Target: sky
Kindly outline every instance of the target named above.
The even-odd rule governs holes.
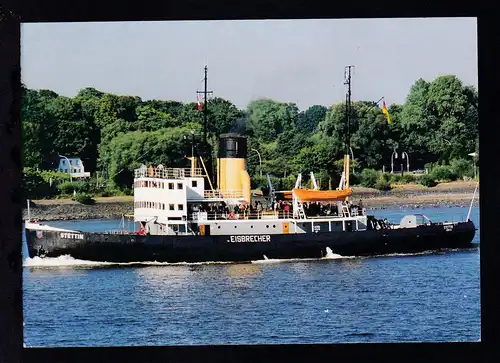
[[[240,108],[245,108],[252,99],[269,98],[285,102],[295,102],[301,110],[316,104],[327,106],[345,100],[344,70],[346,65],[355,65],[352,80],[352,99],[377,101],[384,96],[387,104],[403,103],[412,84],[420,78],[430,81],[439,75],[454,74],[466,84],[477,86],[477,22],[475,18],[417,18],[413,19],[342,19],[318,20],[207,21],[84,23],[43,23],[22,25],[21,46],[21,81],[30,89],[50,89],[64,96],[74,97],[81,88],[90,87],[115,94],[140,96],[143,100],[154,99],[196,102],[196,91],[203,89],[203,67],[208,66],[208,85],[216,97],[228,99]]]

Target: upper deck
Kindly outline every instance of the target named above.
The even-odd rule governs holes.
[[[143,165],[139,168],[134,170],[134,178],[148,178],[171,179],[181,179],[197,177],[204,177],[203,169],[199,168],[167,168],[162,165],[146,167],[147,166]]]

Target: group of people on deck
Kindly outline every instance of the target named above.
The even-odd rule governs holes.
[[[192,214],[198,212],[206,212],[208,220],[221,219],[261,219],[265,210],[275,212],[278,218],[291,218],[293,215],[293,206],[291,202],[282,200],[272,202],[265,207],[260,200],[253,203],[230,206],[223,202],[219,204],[201,204],[188,207],[189,220]],[[339,211],[336,203],[330,203],[310,202],[303,204],[305,215],[311,217],[338,216],[342,214],[342,211]],[[358,204],[354,204],[350,201],[346,202],[351,215],[363,215],[364,209],[361,199]]]
[[[312,202],[303,204],[304,210],[306,215],[310,217],[334,216],[338,216],[343,212],[338,210],[337,204],[325,204],[318,202]],[[348,207],[351,215],[363,215],[364,209],[363,204],[361,199],[358,204],[353,204],[352,201],[344,202],[342,203],[347,203],[347,207]]]

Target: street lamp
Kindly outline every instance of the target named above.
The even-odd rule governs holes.
[[[261,156],[258,150],[254,149],[253,147],[251,150],[256,152],[258,156],[259,160],[259,166],[260,174],[260,178],[262,178],[262,161]]]
[[[477,157],[477,153],[475,152],[467,154],[472,157],[473,162],[474,178],[475,180],[476,178],[476,171],[475,158]]]
[[[391,156],[391,174],[393,174],[394,170],[394,156],[397,160],[398,157],[398,155],[396,151],[396,150],[394,150]]]
[[[402,159],[405,159],[406,156],[407,166],[407,170],[408,174],[410,172],[409,167],[409,157],[407,153],[408,152],[403,152],[402,155]]]
[[[70,161],[69,160],[66,156],[62,155],[57,155],[60,157],[66,159],[66,160],[68,164],[68,172],[70,176],[70,182],[72,182],[71,167]]]

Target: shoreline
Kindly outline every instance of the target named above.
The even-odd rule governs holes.
[[[360,187],[353,187],[353,202],[357,203],[362,200],[364,207],[370,210],[378,210],[392,208],[407,209],[411,208],[448,207],[469,207],[473,195],[476,182],[453,182],[439,184],[431,189],[418,185],[411,184],[396,186],[390,191],[382,192],[375,189]],[[108,219],[121,219],[123,214],[133,214],[133,196],[97,198],[94,205],[84,205],[69,199],[41,200],[33,200],[30,208],[31,218],[41,221],[73,220]],[[479,190],[477,191],[473,206],[479,206]],[[27,210],[26,207],[23,211],[23,220],[27,219]]]

